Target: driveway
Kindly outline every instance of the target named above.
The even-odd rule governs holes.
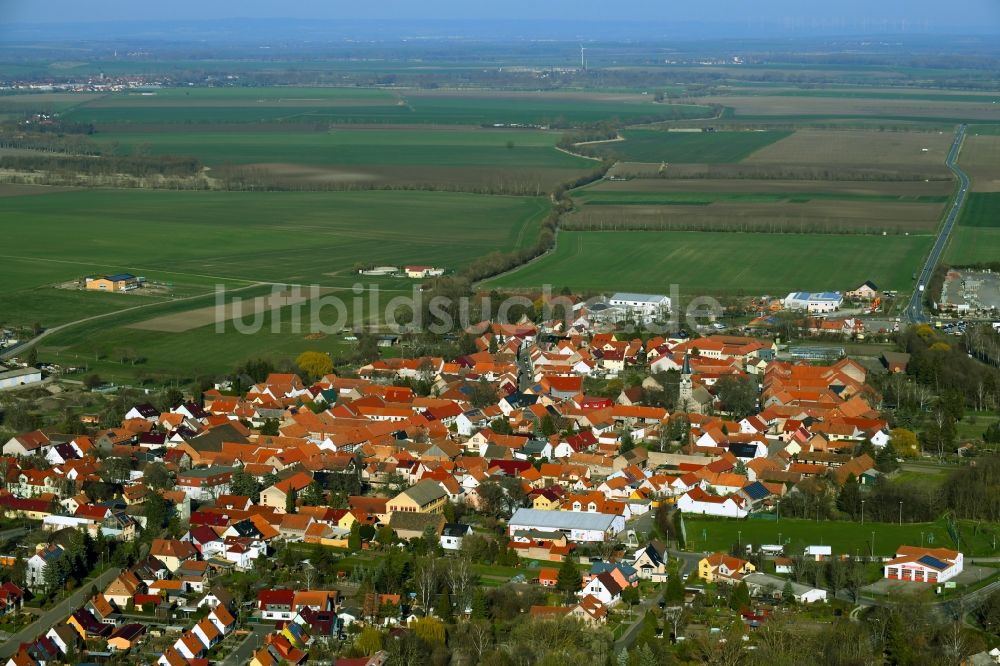
[[[244,666],[250,663],[253,654],[260,646],[264,645],[266,635],[274,631],[274,626],[270,624],[255,624],[250,626],[250,630],[244,639],[233,652],[222,661],[222,666]]]

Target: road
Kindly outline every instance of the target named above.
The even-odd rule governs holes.
[[[907,320],[912,323],[919,323],[927,320],[923,312],[922,298],[923,294],[919,286],[927,286],[945,248],[966,198],[970,184],[969,176],[958,166],[958,158],[966,132],[967,126],[963,124],[959,127],[945,163],[959,180],[959,188],[951,208],[948,212],[939,234],[914,287],[914,291],[906,311]]]
[[[28,533],[30,529],[26,528],[15,528],[2,531],[0,531],[0,543],[4,542],[8,540]]]
[[[30,642],[67,618],[74,611],[79,608],[89,599],[91,586],[96,586],[100,591],[112,582],[122,571],[118,568],[110,568],[96,579],[82,583],[79,589],[72,593],[67,599],[60,602],[54,607],[46,611],[32,624],[13,635],[0,646],[0,660],[7,660],[16,653],[21,643]]]
[[[244,666],[250,663],[253,654],[260,646],[264,645],[266,635],[274,630],[274,626],[270,624],[257,624],[255,625],[250,625],[250,631],[234,651],[222,661],[222,666]]]

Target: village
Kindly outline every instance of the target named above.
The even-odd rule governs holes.
[[[641,653],[738,626],[744,636],[793,608],[859,609],[898,594],[987,594],[998,585],[995,568],[974,565],[951,543],[915,528],[891,544],[837,538],[859,508],[862,532],[895,522],[896,496],[884,498],[901,460],[916,457],[914,433],[890,426],[871,374],[905,376],[909,354],[885,353],[875,369],[846,356],[830,363],[781,360],[775,338],[731,335],[619,337],[618,323],[652,321],[671,309],[668,297],[618,293],[598,308],[576,307],[570,322],[483,323],[467,332],[476,350],[457,358],[388,356],[340,376],[312,358],[299,373],[267,372],[239,390],[231,381],[195,394],[174,393],[169,404],[130,403],[118,424],[103,428],[96,417],[80,435],[44,429],[18,433],[2,447],[2,629],[8,636],[1,657],[18,666],[64,661],[122,659],[173,666],[208,663],[268,665],[337,657],[341,665],[384,664],[391,641],[420,640],[433,648],[453,625],[480,632],[499,616],[496,604],[513,603],[534,619],[578,618],[584,627],[610,632],[616,651]],[[790,294],[806,310],[833,310],[830,294]],[[493,648],[484,634],[466,663],[480,662]],[[777,538],[753,541],[754,526],[768,525]],[[830,530],[796,535],[813,517]],[[900,498],[898,527],[913,520]]]

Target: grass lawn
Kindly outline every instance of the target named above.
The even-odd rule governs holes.
[[[874,531],[874,554],[879,555],[894,555],[899,544],[920,545],[922,532],[925,545],[949,548],[956,546],[948,533],[945,521],[940,520],[933,523],[899,524],[841,521],[812,521],[803,519],[759,520],[733,520],[702,518],[685,516],[688,549],[700,551],[727,551],[740,541],[744,544],[778,544],[780,539],[794,551],[800,551],[808,545],[831,545],[835,554],[867,554],[872,552],[872,535]],[[976,532],[972,523],[964,521],[960,524],[961,547],[966,556],[986,556],[995,554],[992,537],[997,530],[996,526]]]
[[[780,131],[748,132],[673,132],[650,130],[628,130],[622,133],[626,141],[591,145],[582,147],[590,154],[634,162],[701,163],[732,163],[741,161],[757,150],[789,136],[792,132]]]
[[[666,294],[671,284],[679,284],[682,297],[708,293],[786,293],[793,290],[841,290],[847,284],[872,280],[888,289],[906,290],[911,284],[912,267],[919,265],[933,241],[930,236],[893,236],[781,234],[708,232],[560,232],[556,251],[527,266],[489,282],[490,287],[538,287],[545,284],[582,290],[623,290]]]

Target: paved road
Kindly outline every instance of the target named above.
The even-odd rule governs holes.
[[[265,644],[265,636],[269,633],[274,631],[274,626],[270,624],[258,624],[254,625],[250,625],[250,631],[236,649],[222,662],[222,666],[244,666],[250,663],[253,653],[261,646]]]
[[[963,124],[959,127],[945,163],[957,177],[959,181],[959,189],[951,208],[948,212],[939,234],[914,287],[914,291],[906,311],[907,320],[912,323],[919,323],[927,320],[924,315],[922,302],[923,292],[919,289],[920,285],[926,288],[946,246],[952,230],[957,220],[967,195],[970,184],[969,176],[958,166],[958,158],[966,132],[967,126]]]
[[[0,646],[0,660],[7,660],[16,653],[21,643],[30,642],[67,618],[74,611],[83,605],[89,598],[91,586],[95,586],[99,589],[104,589],[115,578],[120,574],[120,568],[111,568],[94,580],[84,582],[79,589],[72,593],[68,599],[62,601],[54,607],[46,611],[32,624],[13,635]]]
[[[9,529],[4,531],[0,531],[0,543],[8,540],[28,533],[29,529],[25,527],[21,528],[17,528]]]

